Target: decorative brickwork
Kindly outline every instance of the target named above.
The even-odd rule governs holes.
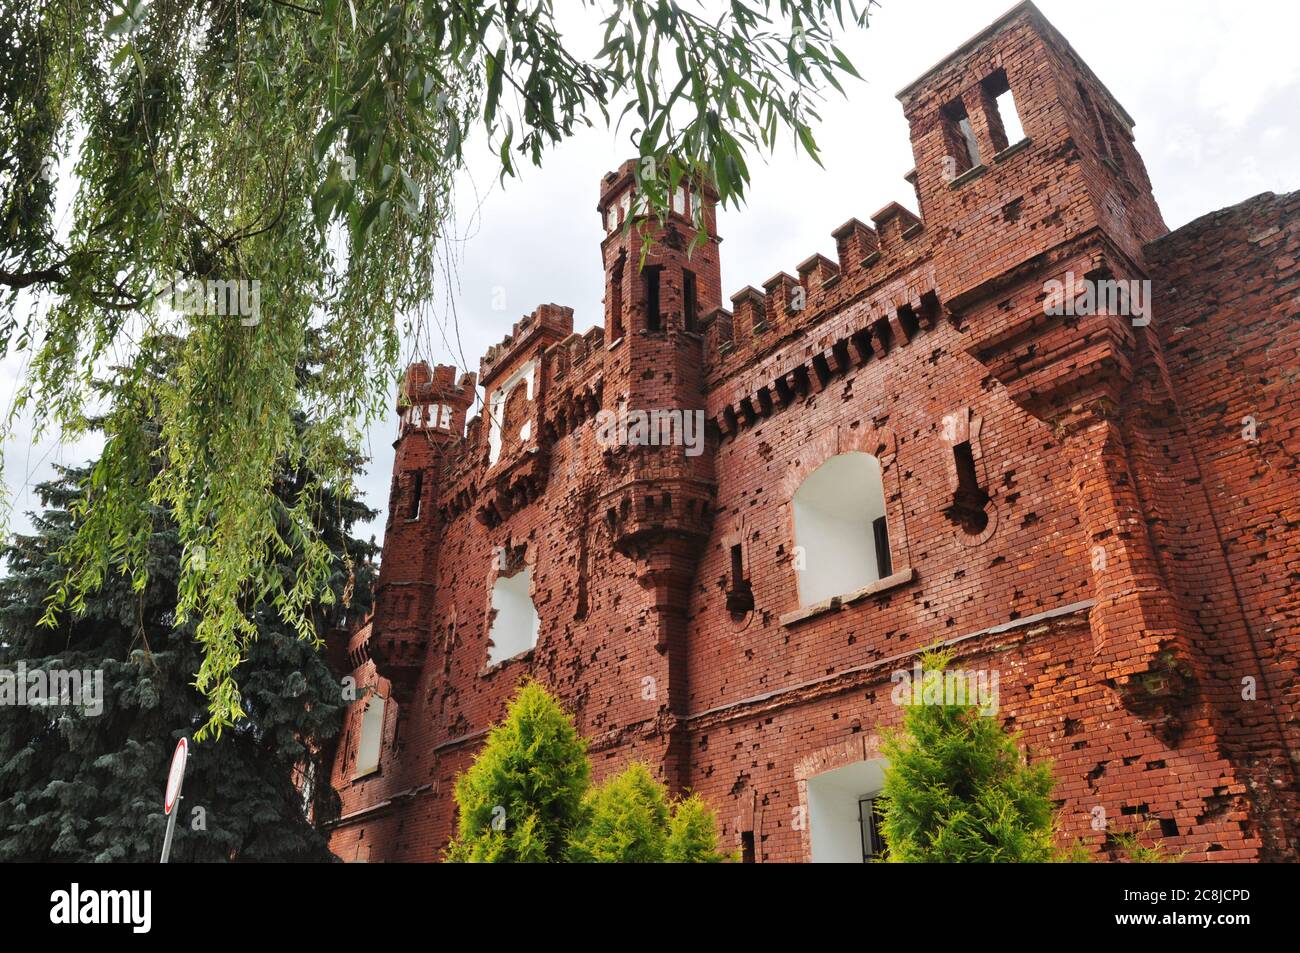
[[[998,719],[1020,732],[1030,757],[1055,761],[1064,831],[1104,856],[1112,833],[1151,821],[1170,847],[1196,860],[1296,860],[1300,530],[1300,194],[1260,196],[1167,233],[1133,140],[1131,118],[1034,6],[1020,5],[898,94],[911,128],[921,220],[897,204],[834,230],[838,262],[815,254],[793,270],[724,298],[711,193],[691,190],[643,250],[631,162],[601,181],[605,326],[575,335],[571,309],[544,304],[484,357],[478,376],[418,363],[407,374],[376,613],[346,648],[353,676],[388,696],[379,771],[353,778],[359,703],[332,777],[344,803],[331,845],[344,860],[437,860],[456,825],[452,788],[521,679],[531,675],[560,695],[589,739],[598,778],[640,758],[676,790],[695,789],[716,807],[725,843],[758,862],[814,860],[818,811],[808,792],[816,776],[879,758],[879,733],[901,720],[890,677],[936,642],[952,646],[959,667],[999,673]],[[808,545],[832,545],[832,531],[795,540],[794,491],[827,461],[852,452],[876,459],[884,513],[872,522],[873,582],[812,605],[800,604],[798,580]],[[490,664],[494,580],[525,569],[538,624],[532,648]],[[608,419],[634,411],[680,411],[658,440],[608,439]],[[1026,137],[1011,143],[995,102],[1009,87]],[[690,215],[698,201],[709,240],[693,248]],[[706,421],[700,453],[689,453],[689,414]],[[481,382],[485,413],[465,423]],[[1123,281],[1135,296],[1090,294]]]

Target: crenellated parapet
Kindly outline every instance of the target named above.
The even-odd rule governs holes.
[[[708,414],[725,440],[757,422],[833,385],[835,380],[868,363],[882,359],[935,328],[943,312],[931,265],[924,265],[877,288],[840,310],[833,318],[813,324],[772,349],[766,356],[716,382],[709,392]],[[722,313],[715,319],[724,323],[730,316]]]
[[[412,363],[408,368],[399,391],[398,407],[399,417],[399,438],[414,432],[421,432],[459,438],[463,432],[466,412],[476,399],[477,375],[471,371],[457,376],[457,369],[449,365],[439,365],[431,369],[426,361]]]
[[[933,253],[931,237],[918,217],[895,201],[873,215],[874,228],[853,217],[831,233],[836,243],[836,261],[816,252],[797,266],[794,276],[782,271],[765,281],[762,290],[749,286],[731,296],[731,309],[717,308],[705,316],[705,368],[711,390],[738,374],[747,375],[750,366],[784,349],[787,341],[803,337],[830,318],[864,298],[880,297],[881,290],[896,287],[900,279],[908,285],[907,273],[918,271]],[[905,323],[907,305],[920,315],[920,294],[906,293],[891,311],[886,304],[881,306],[881,317],[903,310]],[[926,291],[938,292],[931,277]]]
[[[549,443],[567,435],[584,422],[594,417],[601,407],[605,349],[605,336],[602,328],[594,327],[581,335],[575,334],[552,346],[544,357],[543,372],[548,382],[548,398],[542,414],[542,440]]]
[[[521,355],[533,350],[539,340],[544,341],[546,346],[571,334],[573,330],[573,309],[552,303],[541,305],[530,314],[519,319],[501,342],[490,347],[481,359],[479,377],[486,388],[499,377],[502,371],[513,366]]]

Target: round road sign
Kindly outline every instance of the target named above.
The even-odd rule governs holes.
[[[172,759],[165,792],[164,805],[165,814],[169,815],[173,809],[181,789],[188,753],[188,739],[183,737],[178,742]]]

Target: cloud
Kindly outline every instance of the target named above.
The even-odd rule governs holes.
[[[1300,128],[1290,124],[1300,97],[1299,62],[1291,48],[1300,26],[1300,5],[1238,4],[1229,10],[1216,3],[1039,0],[1039,6],[1137,120],[1137,142],[1171,228],[1266,188],[1296,188],[1294,157],[1300,153]],[[864,219],[894,199],[915,209],[912,190],[902,177],[913,165],[908,129],[894,93],[1005,12],[1010,0],[972,0],[958,4],[886,0],[873,15],[870,28],[842,44],[867,81],[849,83],[847,100],[831,94],[822,107],[818,138],[823,148],[823,169],[784,144],[772,158],[752,161],[753,181],[747,206],[719,215],[724,299],[747,284],[758,284],[816,252],[833,253],[830,231],[852,216]],[[421,333],[408,342],[405,356],[477,371],[479,356],[541,302],[572,306],[577,331],[602,322],[601,228],[595,208],[600,177],[634,152],[626,134],[588,128],[546,155],[542,168],[525,166],[520,177],[497,186],[492,154],[483,149],[458,189],[458,239],[446,248],[446,275]],[[361,485],[371,506],[386,507],[396,427],[395,409],[364,436],[372,459]],[[54,459],[72,460],[94,448],[21,447],[21,431],[10,443],[10,459],[4,475],[12,491],[43,477]],[[576,4],[558,4],[567,34],[582,48],[599,40],[593,12]],[[383,512],[366,531],[383,537]],[[15,370],[8,361],[2,370],[9,385]]]

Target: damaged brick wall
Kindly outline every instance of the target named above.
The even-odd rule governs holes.
[[[575,334],[571,309],[544,304],[485,356],[477,376],[414,365],[400,407],[453,407],[449,430],[402,424],[375,617],[349,647],[356,678],[391,695],[379,771],[354,779],[344,740],[333,779],[344,804],[330,843],[344,860],[436,860],[456,827],[453,787],[522,678],[534,677],[561,696],[590,743],[597,779],[643,759],[675,790],[699,790],[717,810],[725,843],[756,862],[811,860],[808,786],[822,772],[875,757],[880,731],[899,722],[890,676],[935,642],[951,643],[961,666],[1000,673],[999,720],[1020,733],[1029,757],[1055,761],[1064,832],[1104,855],[1117,833],[1151,822],[1168,845],[1196,860],[1295,859],[1297,450],[1297,197],[1261,197],[1167,234],[1122,108],[1032,4],[1021,4],[899,95],[912,129],[921,220],[897,203],[834,230],[835,260],[821,254],[723,300],[711,191],[696,182],[682,203],[703,202],[707,243],[691,251],[688,215],[654,226],[646,280],[633,213],[636,171],[630,162],[601,180],[606,326]],[[879,463],[889,553],[873,583],[813,604],[801,604],[792,498],[807,475],[840,453],[869,453]],[[504,554],[530,568],[539,630],[534,648],[490,666],[491,590]],[[606,415],[640,407],[703,412],[709,427],[700,456],[676,446],[612,446],[599,436]],[[1110,307],[1061,315],[1048,288],[1065,277],[1153,282],[1150,319]],[[1013,95],[1026,138],[1011,144],[991,103],[1006,86]],[[954,115],[964,116],[981,160],[963,169],[952,161]],[[423,474],[419,516],[404,508],[417,470]],[[494,406],[505,408],[507,439],[494,443]],[[481,381],[485,413],[464,422]],[[1256,701],[1243,698],[1242,678],[1257,679]],[[1256,420],[1256,440],[1242,440],[1243,418]]]
[[[1295,843],[1298,814],[1295,763],[1300,748],[1298,656],[1300,643],[1300,399],[1296,385],[1300,366],[1300,192],[1279,196],[1269,193],[1199,219],[1147,248],[1147,256],[1159,275],[1154,306],[1170,376],[1177,382],[1178,418],[1186,440],[1183,460],[1190,497],[1202,513],[1196,544],[1180,563],[1190,570],[1186,599],[1208,637],[1201,643],[1215,673],[1224,737],[1235,759],[1247,766],[1271,856],[1287,856],[1287,842]]]

